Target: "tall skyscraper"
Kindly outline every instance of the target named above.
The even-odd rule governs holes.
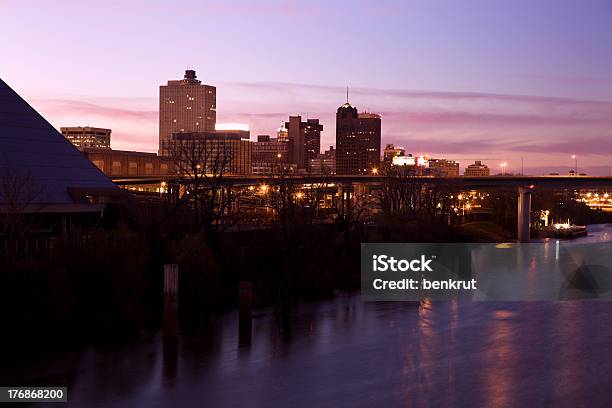
[[[167,155],[169,151],[166,145],[174,132],[214,132],[216,121],[216,86],[202,85],[194,70],[186,70],[183,80],[169,80],[167,85],[160,86],[159,131],[159,155]]]
[[[347,102],[338,108],[336,118],[336,170],[337,174],[365,174],[369,173],[380,165],[381,131],[381,119],[380,115],[369,113],[358,113],[357,109],[349,104],[347,96]]]
[[[295,164],[300,168],[308,169],[310,164],[310,160],[316,157],[320,152],[320,139],[323,126],[319,123],[319,119],[308,119],[303,123],[301,116],[290,116],[289,121],[284,124],[288,131],[290,162]]]

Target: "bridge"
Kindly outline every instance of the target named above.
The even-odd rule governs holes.
[[[513,188],[517,189],[518,199],[517,233],[519,242],[528,242],[530,237],[531,195],[536,188],[557,189],[569,189],[573,190],[612,187],[612,177],[586,176],[563,176],[559,175],[541,176],[469,176],[447,177],[421,176],[393,177],[381,175],[367,175],[291,176],[229,175],[222,178],[221,184],[228,186],[244,187],[264,184],[271,185],[282,183],[314,184],[318,183],[335,184],[339,185],[339,192],[344,195],[354,185],[366,186],[371,185],[379,185],[389,179],[404,180],[411,183],[435,185],[469,190],[476,189],[504,189]],[[183,178],[176,174],[175,176],[159,176],[128,178],[120,178],[112,180],[118,185],[123,186],[151,184],[160,184],[164,182],[175,182],[180,184]]]

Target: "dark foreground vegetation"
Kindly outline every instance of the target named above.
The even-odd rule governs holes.
[[[512,192],[491,192],[481,198],[481,207],[490,210],[486,216],[472,217],[458,212],[457,192],[392,180],[375,194],[354,194],[334,198],[328,206],[321,206],[323,192],[319,186],[303,187],[281,180],[274,189],[253,197],[266,212],[262,213],[252,208],[245,215],[223,200],[222,195],[201,190],[174,200],[150,202],[135,200],[130,208],[109,209],[101,219],[54,237],[54,247],[40,253],[15,247],[14,243],[28,238],[13,215],[5,214],[0,271],[0,318],[3,323],[2,350],[11,354],[16,350],[39,350],[55,346],[133,338],[159,330],[162,324],[163,264],[174,263],[180,265],[179,308],[182,331],[189,332],[205,329],[211,312],[236,306],[239,281],[253,282],[254,306],[271,305],[280,316],[297,299],[330,296],[337,290],[359,288],[360,243],[368,242],[490,242],[511,240],[515,236],[516,198]],[[551,192],[534,198],[534,212],[546,207],[584,223],[610,221],[607,215],[590,209],[566,195]],[[267,219],[262,228],[242,228],[245,217]],[[375,199],[378,212],[371,212]]]

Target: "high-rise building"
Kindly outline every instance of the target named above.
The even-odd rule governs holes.
[[[202,162],[203,171],[214,173],[220,173],[221,169],[225,175],[244,175],[251,174],[251,142],[241,138],[240,133],[225,130],[214,132],[181,132],[173,133],[167,145],[168,150],[177,166],[179,172],[189,170],[189,165],[195,162]],[[190,155],[198,155],[201,157],[190,157]]]
[[[398,157],[406,155],[405,154],[405,150],[403,147],[397,146],[397,147],[392,144],[387,144],[384,150],[383,157],[383,161],[386,162],[392,162],[394,157]]]
[[[61,127],[60,131],[66,139],[80,150],[87,148],[99,148],[110,149],[111,129],[99,128],[87,126],[85,127]]]
[[[489,176],[490,174],[490,169],[480,161],[479,160],[472,164],[468,165],[464,172],[465,177],[466,176]]]
[[[169,80],[166,85],[160,86],[159,129],[159,155],[167,155],[169,152],[164,143],[171,139],[172,133],[183,132],[214,132],[216,122],[216,90],[215,86],[204,85],[197,79],[195,70],[186,70],[183,80]]]
[[[258,135],[258,139],[257,142],[252,143],[252,166],[253,174],[271,174],[276,173],[280,170],[280,166],[289,164],[289,143],[286,141],[279,141],[278,138],[272,138],[268,135]]]
[[[253,163],[289,163],[289,143],[287,142],[280,141],[276,138],[258,136],[258,141],[252,144],[252,159]]]
[[[284,123],[288,131],[289,149],[290,161],[296,164],[298,168],[309,169],[310,159],[317,156],[320,152],[320,139],[323,126],[319,123],[319,119],[308,119],[303,123],[301,116],[289,116],[289,122]]]
[[[336,118],[336,170],[337,174],[366,174],[379,167],[380,161],[381,133],[381,119],[380,115],[369,113],[358,113],[357,109],[349,104],[347,99],[347,102],[338,108]]]

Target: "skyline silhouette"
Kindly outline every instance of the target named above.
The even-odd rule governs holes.
[[[273,134],[280,123],[293,114],[319,118],[325,127],[321,143],[322,149],[334,144],[335,109],[344,102],[346,86],[350,87],[350,101],[357,108],[382,114],[382,141],[404,146],[408,152],[455,159],[463,166],[480,158],[496,170],[500,162],[508,162],[507,172],[517,172],[523,157],[525,168],[535,173],[573,169],[572,154],[579,156],[579,168],[596,175],[608,175],[612,148],[612,55],[609,48],[612,38],[612,4],[596,0],[584,2],[557,1],[497,3],[478,1],[465,8],[450,2],[315,3],[266,1],[258,2],[242,1],[229,5],[216,1],[197,2],[183,1],[173,6],[150,2],[70,4],[69,12],[42,2],[34,14],[22,3],[4,1],[3,10],[9,17],[0,32],[7,39],[19,34],[31,47],[8,41],[0,44],[2,55],[13,55],[12,62],[3,65],[2,77],[57,127],[87,125],[112,128],[114,149],[154,151],[157,143],[158,86],[179,77],[186,67],[194,68],[203,82],[218,87],[218,121],[248,123],[253,141],[257,134]],[[27,32],[21,27],[25,18],[28,22]]]

